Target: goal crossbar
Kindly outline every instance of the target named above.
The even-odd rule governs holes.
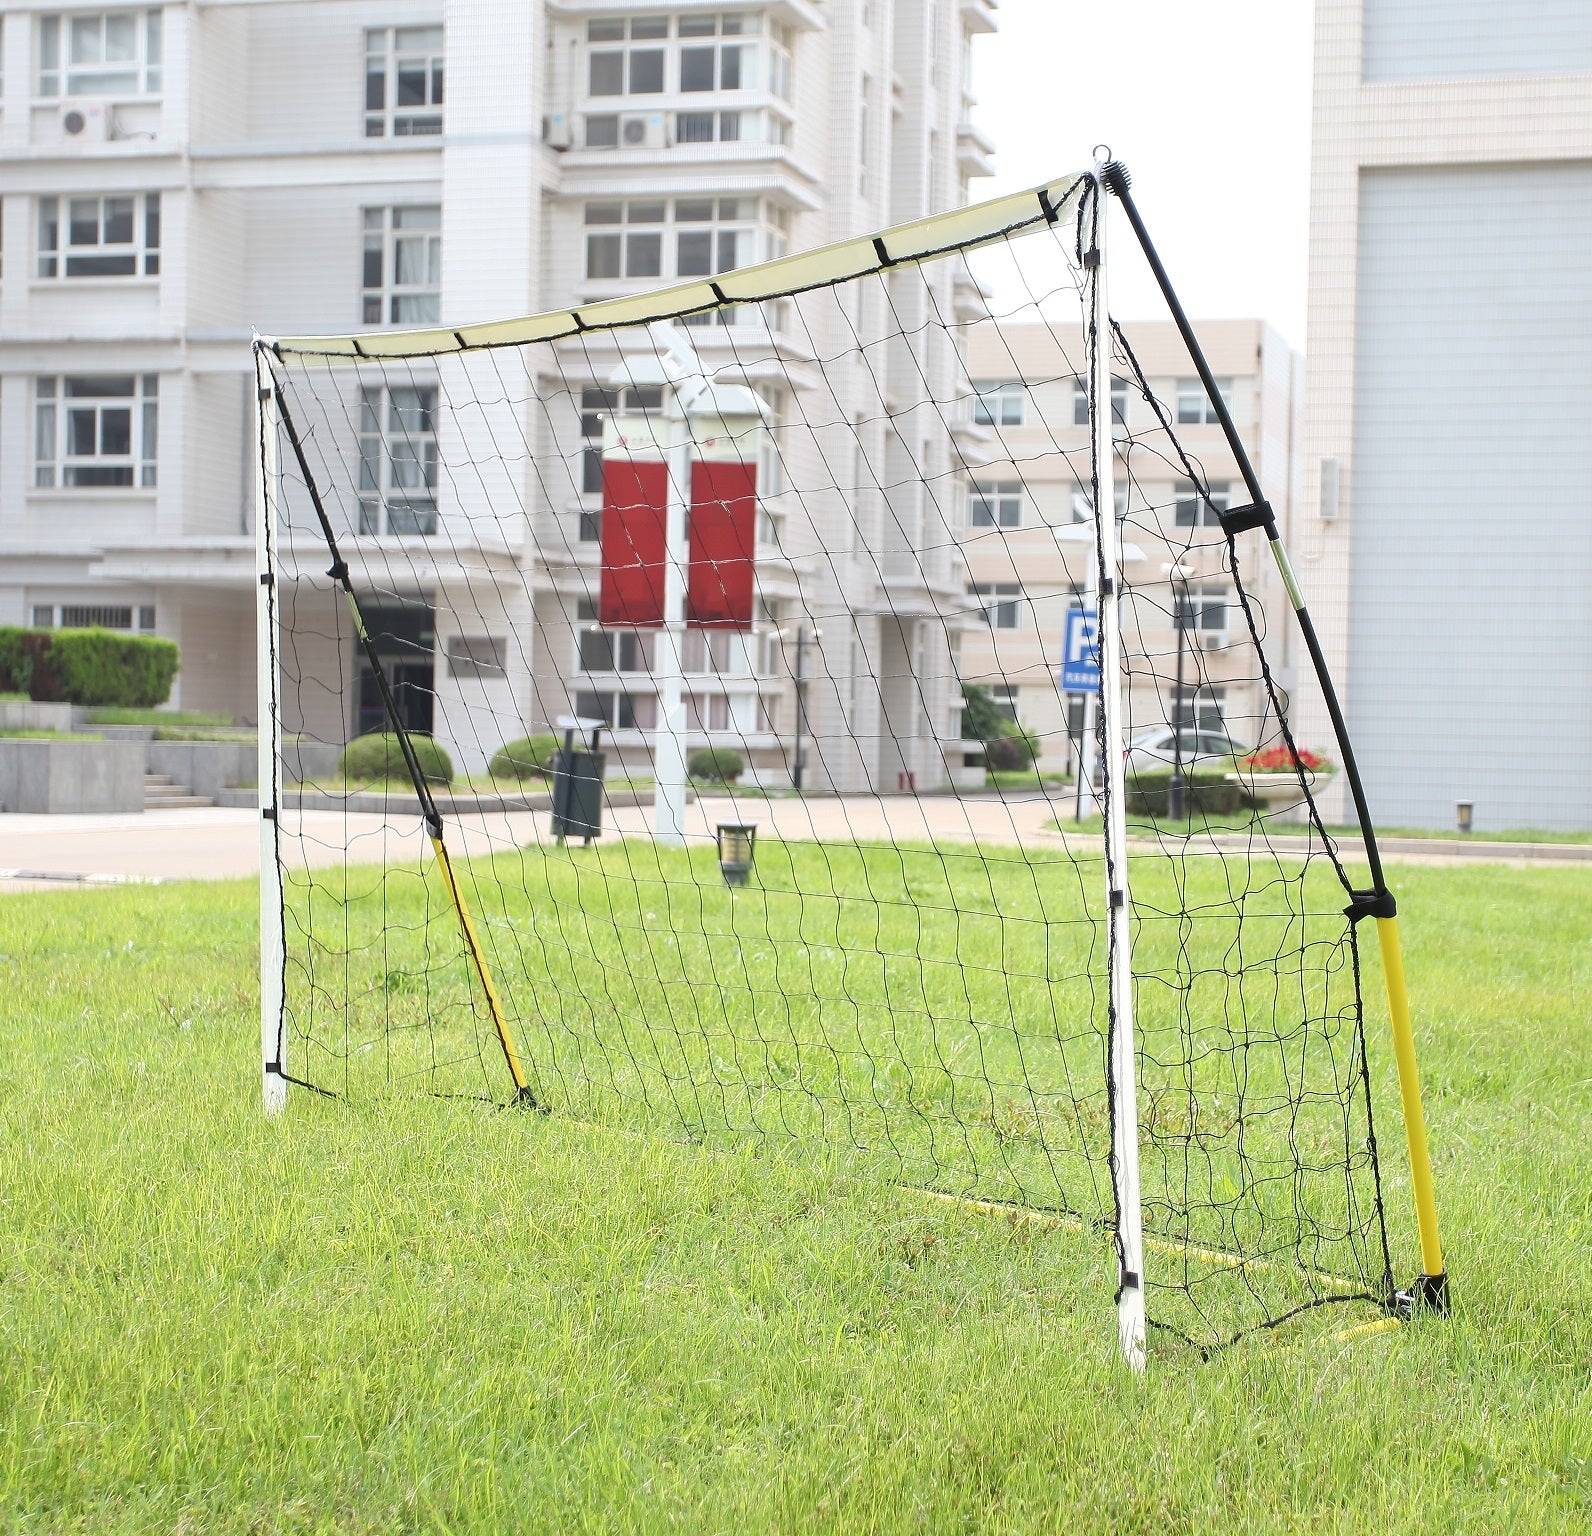
[[[344,335],[263,338],[275,353],[359,360],[414,358],[556,340],[576,335],[639,326],[735,304],[767,301],[849,281],[907,263],[922,262],[960,251],[969,252],[996,241],[1054,224],[1067,215],[1092,179],[1080,174],[880,231],[719,274],[716,278],[660,287],[637,294],[529,316],[457,327],[356,332]]]

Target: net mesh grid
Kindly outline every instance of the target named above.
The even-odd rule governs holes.
[[[661,409],[641,367],[661,343],[647,328],[375,363],[282,351],[268,360],[304,463],[284,436],[278,488],[279,712],[285,735],[278,828],[286,950],[283,1042],[293,1078],[337,1095],[412,1091],[510,1100],[513,1084],[456,913],[402,771],[368,784],[341,776],[336,749],[383,718],[309,493],[313,482],[401,715],[451,744],[468,781],[434,791],[457,874],[536,1101],[553,1112],[709,1140],[778,1135],[850,1149],[874,1175],[944,1193],[1054,1214],[1108,1240],[1114,1225],[1105,851],[1098,828],[1105,787],[1050,783],[991,797],[939,792],[964,684],[1052,693],[1038,733],[1043,765],[1099,760],[1102,736],[1083,747],[1054,691],[1059,635],[1006,661],[1001,613],[970,577],[1009,565],[1022,625],[1086,599],[1093,540],[1050,546],[1047,574],[1031,547],[1093,504],[1090,431],[1068,412],[1095,345],[1110,347],[1120,539],[1122,671],[1135,1031],[1149,1319],[1168,1334],[1209,1349],[1321,1303],[1392,1295],[1350,883],[1303,772],[1282,811],[1252,797],[1250,755],[1297,750],[1265,647],[1286,600],[1216,516],[1220,500],[1119,328],[1091,337],[1078,231],[1071,219],[839,283],[695,316],[684,326],[719,378],[752,383],[774,414],[736,446],[760,470],[756,633],[701,632],[685,687],[693,737],[734,748],[772,784],[789,781],[799,722],[821,793],[698,785],[683,851],[655,843],[644,776],[656,634],[606,632],[614,666],[595,677],[577,670],[600,583],[589,474],[592,414]],[[483,767],[502,746],[597,707],[612,727],[604,837],[587,848],[552,841],[540,782],[490,780]],[[1193,761],[1182,823],[1166,816],[1166,768],[1134,744],[1173,726],[1237,743],[1238,760]],[[725,820],[759,825],[751,883],[727,889],[711,837]],[[1025,383],[1020,423],[1004,423],[969,379],[970,347],[984,375]],[[969,524],[975,484],[1017,485],[1018,521]],[[1044,339],[1042,366],[1006,346],[1016,326]],[[794,694],[791,633],[804,632],[805,695]],[[999,316],[968,295],[1011,295]]]

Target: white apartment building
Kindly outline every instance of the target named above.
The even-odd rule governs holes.
[[[960,644],[963,681],[989,686],[999,707],[1038,736],[1044,771],[1070,769],[1083,723],[1084,696],[1057,691],[1067,612],[1091,606],[1088,581],[1093,541],[1066,538],[1068,527],[1085,528],[1092,515],[1088,486],[1088,407],[1083,382],[1072,375],[1049,325],[990,323],[973,327],[967,352],[983,418],[994,426],[1004,458],[988,455],[973,474],[964,535],[971,605],[984,619]],[[1208,508],[1165,450],[1152,406],[1120,376],[1114,380],[1113,405],[1119,448],[1116,472],[1123,539],[1138,555],[1124,562],[1129,680],[1128,717],[1140,729],[1173,719],[1178,641],[1174,617],[1183,618],[1184,684],[1174,713],[1185,728],[1227,733],[1243,747],[1258,743],[1267,711],[1253,650],[1211,509],[1241,506],[1248,500],[1241,475],[1175,327],[1169,322],[1130,323],[1123,327],[1152,392],[1210,485]],[[1196,322],[1195,328],[1286,541],[1295,519],[1296,449],[1302,410],[1303,360],[1273,327],[1256,319]],[[1273,674],[1284,689],[1294,688],[1300,646],[1286,613],[1262,534],[1241,537],[1244,585],[1269,617],[1266,642]],[[1166,565],[1178,566],[1176,593]],[[1302,736],[1303,746],[1331,746]]]
[[[1592,32],[1585,5],[1483,0],[1318,0],[1316,19],[1306,494],[1295,562],[1339,679],[1373,814],[1385,823],[1454,827],[1458,802],[1473,804],[1476,828],[1592,828],[1592,370]]]
[[[989,144],[970,122],[967,62],[975,35],[993,30],[996,0],[629,0],[204,0],[132,7],[47,0],[5,6],[0,105],[0,623],[101,624],[170,636],[183,656],[174,704],[254,717],[251,325],[278,336],[477,321],[561,307],[757,261],[966,202],[968,178],[989,174]],[[874,558],[835,559],[837,528],[859,510],[805,500],[768,526],[770,552],[757,634],[712,637],[686,658],[692,741],[744,747],[765,777],[789,776],[797,711],[791,672],[796,637],[804,639],[809,787],[933,786],[961,756],[947,613],[961,608],[966,575],[929,496],[879,519],[907,540]],[[347,534],[352,565],[400,547],[414,553],[415,590],[389,595],[372,625],[412,724],[447,736],[449,717],[478,724],[452,741],[466,770],[484,766],[481,708],[533,731],[575,708],[607,717],[620,764],[641,765],[651,735],[645,641],[587,633],[597,563],[600,484],[588,468],[554,492],[522,470],[530,533],[450,566],[473,526],[444,487],[417,495],[387,469]],[[606,414],[637,404],[611,389],[619,349],[608,339],[563,349],[548,380],[538,453],[594,458]],[[709,367],[756,350],[777,360],[756,383],[778,413],[781,392],[816,385],[827,337],[782,335],[771,317],[745,308],[691,332]],[[479,637],[442,629],[439,584],[473,580],[495,559],[509,560],[531,607],[485,592],[473,604],[522,634],[500,678],[483,684]],[[869,440],[847,448],[882,464],[897,454],[929,485],[945,445],[885,438],[882,382],[823,380]],[[371,416],[446,434],[423,377],[369,402]],[[342,678],[343,718],[314,723],[329,740],[376,726],[371,679]],[[931,390],[950,393],[961,368],[949,341],[922,360]],[[978,295],[945,265],[933,303],[965,318]]]

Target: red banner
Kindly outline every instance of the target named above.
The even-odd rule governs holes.
[[[603,459],[603,513],[601,527],[602,563],[598,622],[610,627],[659,627],[662,623],[666,542],[667,466],[661,459],[647,460],[615,455]]]
[[[692,465],[692,505],[689,516],[685,622],[688,628],[752,629],[756,522],[756,466],[733,460],[699,460]],[[663,623],[663,609],[668,481],[665,461],[613,455],[604,458],[599,621],[604,627],[657,628]]]
[[[752,629],[756,522],[756,465],[734,460],[701,460],[694,463],[686,599],[687,627],[744,630]]]

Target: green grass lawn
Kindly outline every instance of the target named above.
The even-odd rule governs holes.
[[[281,1123],[259,1117],[253,888],[243,883],[17,895],[0,900],[0,1048],[0,1529],[31,1532],[460,1531],[1585,1531],[1592,1502],[1592,871],[1396,868],[1455,1304],[1453,1318],[1343,1342],[1332,1320],[1258,1337],[1212,1359],[1158,1349],[1142,1382],[1116,1360],[1108,1256],[1078,1236],[924,1201],[843,1158],[771,1136],[711,1150],[648,1134],[453,1100],[388,1097],[350,1106],[296,1093]],[[1388,1195],[1401,1257],[1413,1251],[1400,1181]],[[1374,1039],[1385,1035],[1373,943],[1366,954]],[[1397,1126],[1382,1122],[1384,1161],[1397,1165]]]

